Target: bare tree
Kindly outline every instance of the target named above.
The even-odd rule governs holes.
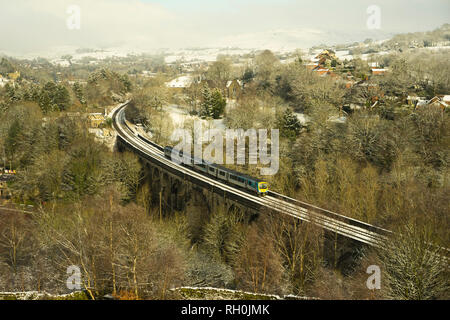
[[[433,244],[433,234],[424,228],[417,227],[411,224],[407,224],[398,235],[393,237],[378,251],[378,255],[381,261],[384,278],[387,285],[386,294],[388,298],[406,300],[423,300],[444,298],[445,299],[449,298],[448,294],[450,289],[448,266],[445,257],[446,252],[440,246]]]
[[[289,273],[291,283],[297,293],[304,293],[307,285],[312,283],[315,279],[319,268],[322,262],[323,233],[312,223],[306,223],[294,218],[279,216],[280,215],[269,214],[261,222],[263,228],[275,245],[275,248],[282,258],[283,263]]]
[[[256,226],[253,226],[248,229],[247,240],[243,246],[235,263],[236,280],[240,289],[263,293],[279,293],[283,288],[282,284],[283,280],[284,269],[282,264],[282,260],[276,249],[271,238],[265,234],[261,234]]]

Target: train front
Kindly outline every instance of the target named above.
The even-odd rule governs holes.
[[[259,182],[258,185],[258,193],[263,196],[267,195],[268,191],[268,183],[266,182]]]

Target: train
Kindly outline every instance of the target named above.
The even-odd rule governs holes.
[[[179,154],[179,159],[183,159],[183,165],[184,165],[202,174],[221,182],[225,182],[241,189],[243,189],[258,196],[266,196],[269,190],[267,182],[236,171],[231,170],[216,164],[209,163],[203,160],[199,160],[189,155],[184,155],[183,151],[174,149],[173,147],[167,146],[164,149],[164,153],[165,157],[173,161],[172,156],[174,152]]]

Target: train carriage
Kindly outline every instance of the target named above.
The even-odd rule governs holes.
[[[268,184],[264,181],[239,172],[224,168],[224,171],[228,171],[228,177],[227,181],[233,184],[250,191],[258,194],[259,195],[266,195],[268,191]]]
[[[178,153],[178,158],[183,160],[183,164],[193,168],[197,171],[219,180],[257,194],[263,196],[268,193],[268,184],[264,181],[236,171],[231,170],[216,164],[211,164],[199,159],[194,158],[188,155],[183,155],[183,151],[178,151],[169,146],[164,148],[164,153],[166,157],[173,161],[172,157],[174,153]]]

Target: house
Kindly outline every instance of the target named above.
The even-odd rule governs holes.
[[[311,62],[304,65],[308,69],[318,73],[321,77],[329,76],[335,78],[339,77],[331,70],[335,70],[336,67],[341,64],[336,56],[335,52],[331,50],[325,50],[315,57],[315,59]]]
[[[424,97],[420,97],[415,94],[411,94],[410,96],[409,94],[406,100],[406,103],[411,106],[417,106],[420,101],[425,101],[426,103],[426,98]]]
[[[312,71],[319,73],[318,74],[321,76],[326,75],[331,71],[327,68],[317,68]]]
[[[181,76],[165,84],[167,88],[180,93],[189,88],[194,82],[194,80],[192,76],[187,75],[185,76]]]
[[[387,69],[385,68],[371,68],[371,71],[372,75],[384,75],[387,71]]]
[[[104,115],[100,113],[95,113],[93,114],[89,114],[88,117],[89,126],[92,128],[98,128],[103,124],[104,124],[106,120]]]
[[[439,95],[441,96],[436,96],[431,99],[427,101],[426,100],[422,100],[417,103],[415,108],[418,109],[426,107],[438,107],[442,109],[442,111],[445,111],[450,105],[450,100],[448,95]]]
[[[231,99],[237,99],[242,94],[243,88],[243,82],[240,80],[231,80],[233,81],[228,81],[226,85],[228,98]]]
[[[321,53],[316,56],[316,59],[319,59],[325,56],[325,57],[336,58],[336,53],[332,50],[330,50],[326,49],[321,52]]]
[[[10,82],[9,80],[4,78],[0,75],[0,87],[4,87],[8,82]]]
[[[428,101],[428,106],[436,107],[440,107],[443,111],[447,108],[449,107],[449,103],[445,101],[444,102],[444,97],[447,97],[445,96],[437,96]],[[448,99],[447,100],[448,102]]]
[[[442,95],[441,97],[442,101],[446,103],[448,105],[450,105],[450,95]]]
[[[313,70],[319,67],[319,66],[318,62],[312,62],[305,64],[305,67],[310,70]]]
[[[318,60],[318,64],[321,66],[325,66],[330,67],[333,60],[336,61],[338,60],[334,51],[330,50],[324,50],[318,55],[314,58]]]
[[[318,67],[314,69],[313,72],[316,72],[319,76],[324,77],[328,76],[329,77],[336,79],[340,77],[339,76],[331,70],[327,68]]]
[[[415,109],[421,108],[426,106],[428,105],[428,101],[426,100],[420,100],[420,102],[419,100],[415,106]]]
[[[10,73],[8,74],[8,78],[14,81],[16,81],[20,76],[20,72],[16,71],[14,73]]]

